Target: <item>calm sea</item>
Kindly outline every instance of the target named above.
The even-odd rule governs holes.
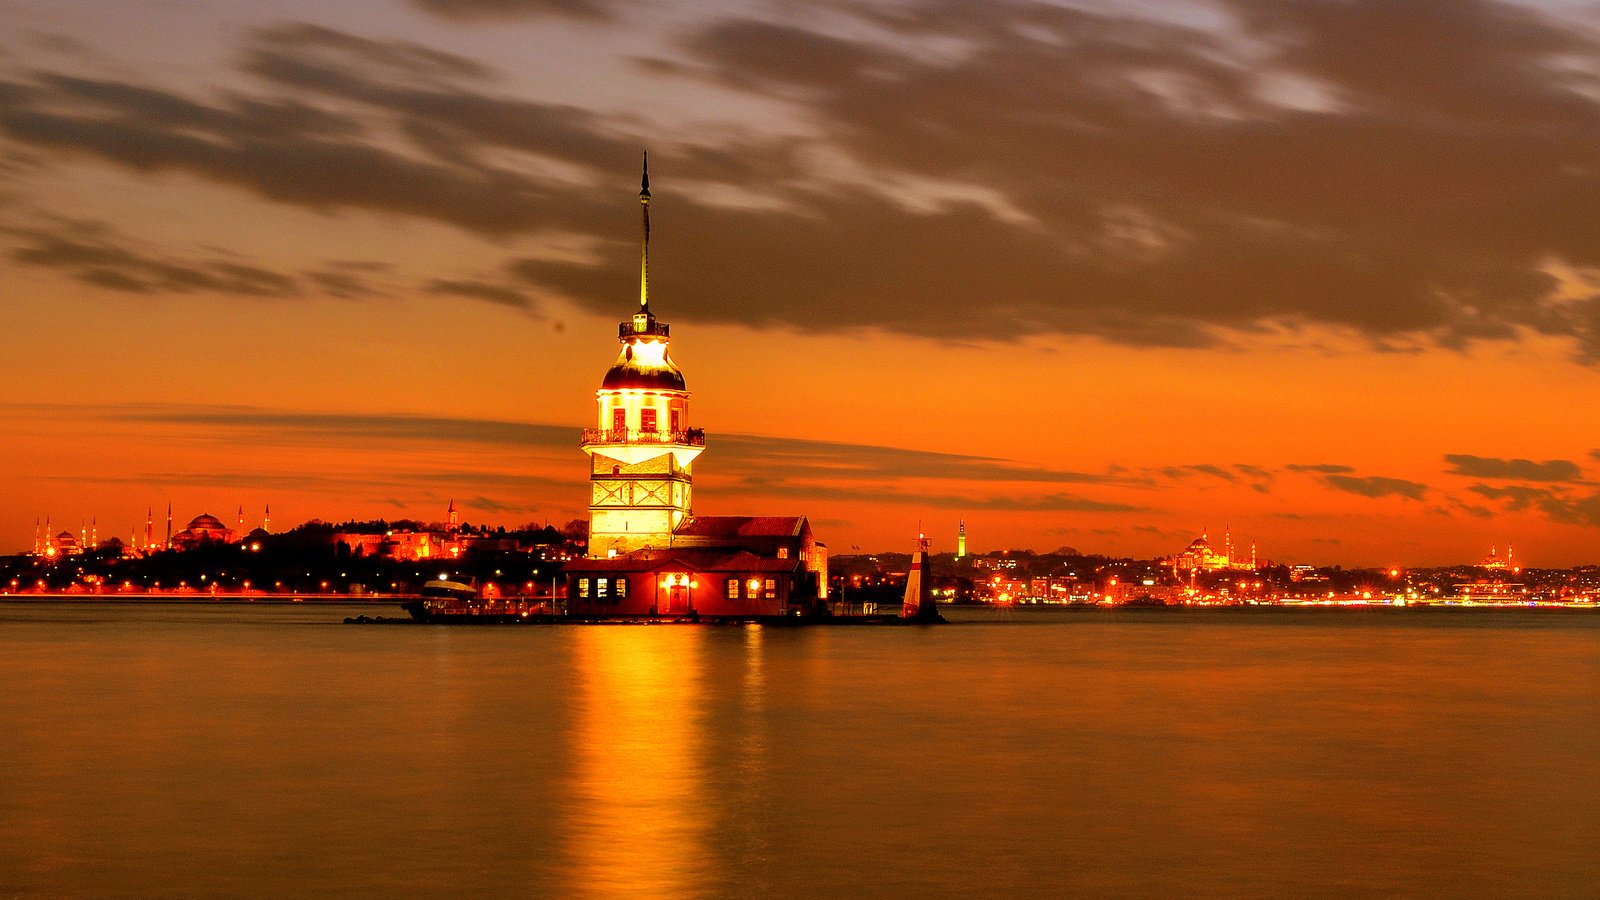
[[[1535,611],[963,612],[951,627],[782,630],[739,627],[345,627],[343,616],[375,608],[0,603],[0,896],[987,896],[1600,896],[1600,615]]]

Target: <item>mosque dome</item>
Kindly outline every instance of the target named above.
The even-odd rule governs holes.
[[[216,517],[207,514],[203,514],[190,521],[187,527],[189,531],[221,531],[226,530],[226,526]]]

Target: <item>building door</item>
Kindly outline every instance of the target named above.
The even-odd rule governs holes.
[[[687,586],[682,584],[674,584],[669,587],[665,608],[660,611],[664,614],[675,615],[687,612],[688,607],[687,600]]]

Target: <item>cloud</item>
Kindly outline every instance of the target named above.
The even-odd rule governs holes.
[[[1287,470],[1296,472],[1326,474],[1347,474],[1352,473],[1356,470],[1351,466],[1335,464],[1290,464],[1286,466]]]
[[[1427,485],[1402,479],[1379,476],[1360,477],[1341,474],[1330,474],[1323,477],[1324,484],[1336,490],[1374,499],[1392,496],[1396,496],[1414,500],[1422,500],[1428,489]]]
[[[756,94],[789,96],[832,146],[870,171],[942,183],[960,179],[1005,198],[1040,228],[985,221],[982,211],[950,204],[936,214],[897,216],[891,208],[827,207],[840,242],[874,258],[873,273],[842,273],[820,291],[825,309],[835,295],[883,298],[896,283],[919,304],[938,293],[950,299],[949,330],[970,331],[959,306],[981,295],[1009,298],[981,329],[993,335],[1026,320],[1037,328],[1090,333],[1129,343],[1206,343],[1221,329],[1278,321],[1342,324],[1372,336],[1422,334],[1451,347],[1529,329],[1593,340],[1585,311],[1546,307],[1553,280],[1540,269],[1541,258],[1600,261],[1600,244],[1581,226],[1600,173],[1577,168],[1551,133],[1600,137],[1600,113],[1557,62],[1594,53],[1593,38],[1521,6],[1469,0],[1423,0],[1413,3],[1226,3],[1231,25],[1215,31],[1035,4],[858,6],[862,18],[897,32],[893,41],[846,37],[801,25],[737,18],[702,30],[684,43],[703,77]],[[925,280],[899,254],[920,249]],[[895,225],[868,235],[855,216]],[[1428,77],[1395,72],[1416,58]],[[961,52],[927,53],[936,41]]]
[[[1213,464],[1192,464],[1188,465],[1163,467],[1154,471],[1155,474],[1170,480],[1185,480],[1197,476],[1210,478],[1234,484],[1242,484],[1260,493],[1267,493],[1276,476],[1272,471],[1264,467],[1248,464],[1234,464],[1226,466]]]
[[[256,33],[242,65],[270,86],[262,96],[230,94],[210,102],[135,84],[38,72],[0,82],[0,133],[24,146],[100,159],[140,172],[180,172],[241,189],[268,200],[322,211],[360,209],[416,216],[495,236],[543,229],[592,231],[594,197],[570,184],[550,183],[518,169],[483,161],[476,154],[493,146],[558,157],[585,168],[608,157],[631,169],[638,144],[603,134],[599,119],[580,110],[498,98],[470,88],[489,76],[476,62],[409,43],[372,41],[313,26],[295,25]],[[394,132],[409,138],[410,146],[396,146]]]
[[[424,289],[427,293],[469,298],[509,307],[531,311],[534,307],[534,302],[524,291],[501,284],[472,280],[435,279],[427,284]]]
[[[57,222],[56,227],[0,228],[0,232],[19,244],[10,251],[11,260],[21,265],[57,270],[71,278],[111,290],[144,294],[158,292],[181,293],[203,292],[256,297],[286,297],[301,294],[301,287],[294,277],[228,259],[186,260],[144,252],[133,245],[132,241],[102,224],[81,222]]]
[[[1078,334],[1131,345],[1197,347],[1315,324],[1353,331],[1389,348],[1414,343],[1453,347],[1535,333],[1568,337],[1588,359],[1600,355],[1600,297],[1557,296],[1555,270],[1600,267],[1600,235],[1590,226],[1600,193],[1600,106],[1593,98],[1595,36],[1524,5],[1477,0],[1220,3],[1212,26],[1024,2],[930,3],[833,3],[824,17],[782,3],[753,18],[708,10],[675,26],[679,39],[651,63],[654,79],[691,79],[777,106],[795,127],[780,135],[754,119],[657,138],[660,262],[652,277],[662,299],[695,297],[685,315],[702,320],[825,331],[881,329],[938,339],[1009,340],[1020,334]],[[512,287],[610,311],[634,264],[622,212],[638,150],[656,130],[624,114],[520,99],[482,62],[413,42],[370,38],[305,23],[251,32],[238,60],[250,81],[225,93],[177,92],[145,82],[12,69],[0,83],[0,135],[47,158],[91,158],[143,173],[182,172],[276,202],[329,212],[352,208],[447,223],[489,238],[550,233],[592,242],[593,259],[508,259]],[[422,9],[459,20],[546,14],[596,18],[612,7],[598,2],[414,1]],[[85,269],[72,276],[129,290],[151,281],[125,269]]]
[[[1564,489],[1518,485],[1494,486],[1478,484],[1468,488],[1473,492],[1500,505],[1502,512],[1537,512],[1556,522],[1591,527],[1600,527],[1600,493],[1582,494],[1575,495]]]
[[[354,265],[334,262],[321,269],[304,273],[305,278],[319,288],[324,295],[341,299],[362,299],[386,296],[388,291],[373,284],[367,276],[367,270],[359,264]]]
[[[1582,472],[1574,462],[1567,460],[1548,460],[1537,462],[1527,459],[1512,459],[1488,458],[1462,454],[1447,454],[1444,459],[1453,467],[1446,473],[1482,479],[1548,482],[1576,482],[1582,480]]]
[[[429,13],[449,19],[464,21],[489,21],[540,16],[556,16],[577,19],[606,20],[612,17],[612,4],[603,0],[412,0],[413,5]]]
[[[348,491],[352,486],[377,494],[447,488],[508,496],[527,491],[573,490],[573,477],[514,474],[482,470],[471,461],[499,457],[502,450],[537,451],[571,455],[572,465],[581,467],[578,427],[447,417],[299,412],[242,407],[209,407],[178,404],[135,407],[7,404],[0,411],[14,414],[174,426],[179,433],[226,446],[407,447],[456,446],[467,465],[460,470],[396,471],[350,476],[310,476],[292,473],[225,472],[179,476],[157,473],[92,477],[87,480],[137,484],[189,484],[240,489]],[[719,497],[745,494],[813,500],[844,500],[952,510],[1099,514],[1149,511],[1148,507],[1041,487],[1051,485],[1143,485],[1119,472],[1083,473],[1028,466],[995,458],[867,445],[737,434],[712,436],[709,451],[717,454],[717,467],[708,473]],[[991,491],[959,493],[938,485],[990,485]]]
[[[1118,470],[1095,473],[1032,466],[998,458],[871,445],[746,434],[710,435],[708,451],[725,460],[718,467],[742,474],[744,486],[764,490],[790,482],[805,491],[812,482],[860,482],[868,494],[884,483],[911,480],[1001,484],[1145,485],[1143,481]],[[350,444],[439,442],[577,451],[579,429],[575,426],[430,416],[321,413],[252,408],[161,405],[134,407],[34,407],[15,404],[5,407],[146,423],[191,427],[214,435],[227,429],[226,441],[248,432],[252,440],[309,441]],[[973,500],[974,507],[1021,509],[1034,502],[1054,508],[1101,509],[1095,502],[1051,493],[1038,499]]]
[[[858,482],[827,484],[810,481],[772,480],[746,477],[741,482],[743,487],[751,492],[769,496],[783,496],[811,500],[844,500],[965,511],[1100,513],[1147,512],[1147,507],[1112,501],[1105,501],[1065,492],[1016,492],[984,496],[901,489],[881,484],[865,485]]]

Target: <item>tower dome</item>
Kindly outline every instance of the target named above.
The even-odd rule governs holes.
[[[624,345],[616,361],[604,376],[601,389],[610,390],[631,389],[665,391],[686,391],[686,383],[681,372],[670,357],[665,339],[654,339],[642,334],[624,334],[622,338]],[[664,332],[667,326],[657,326]]]

